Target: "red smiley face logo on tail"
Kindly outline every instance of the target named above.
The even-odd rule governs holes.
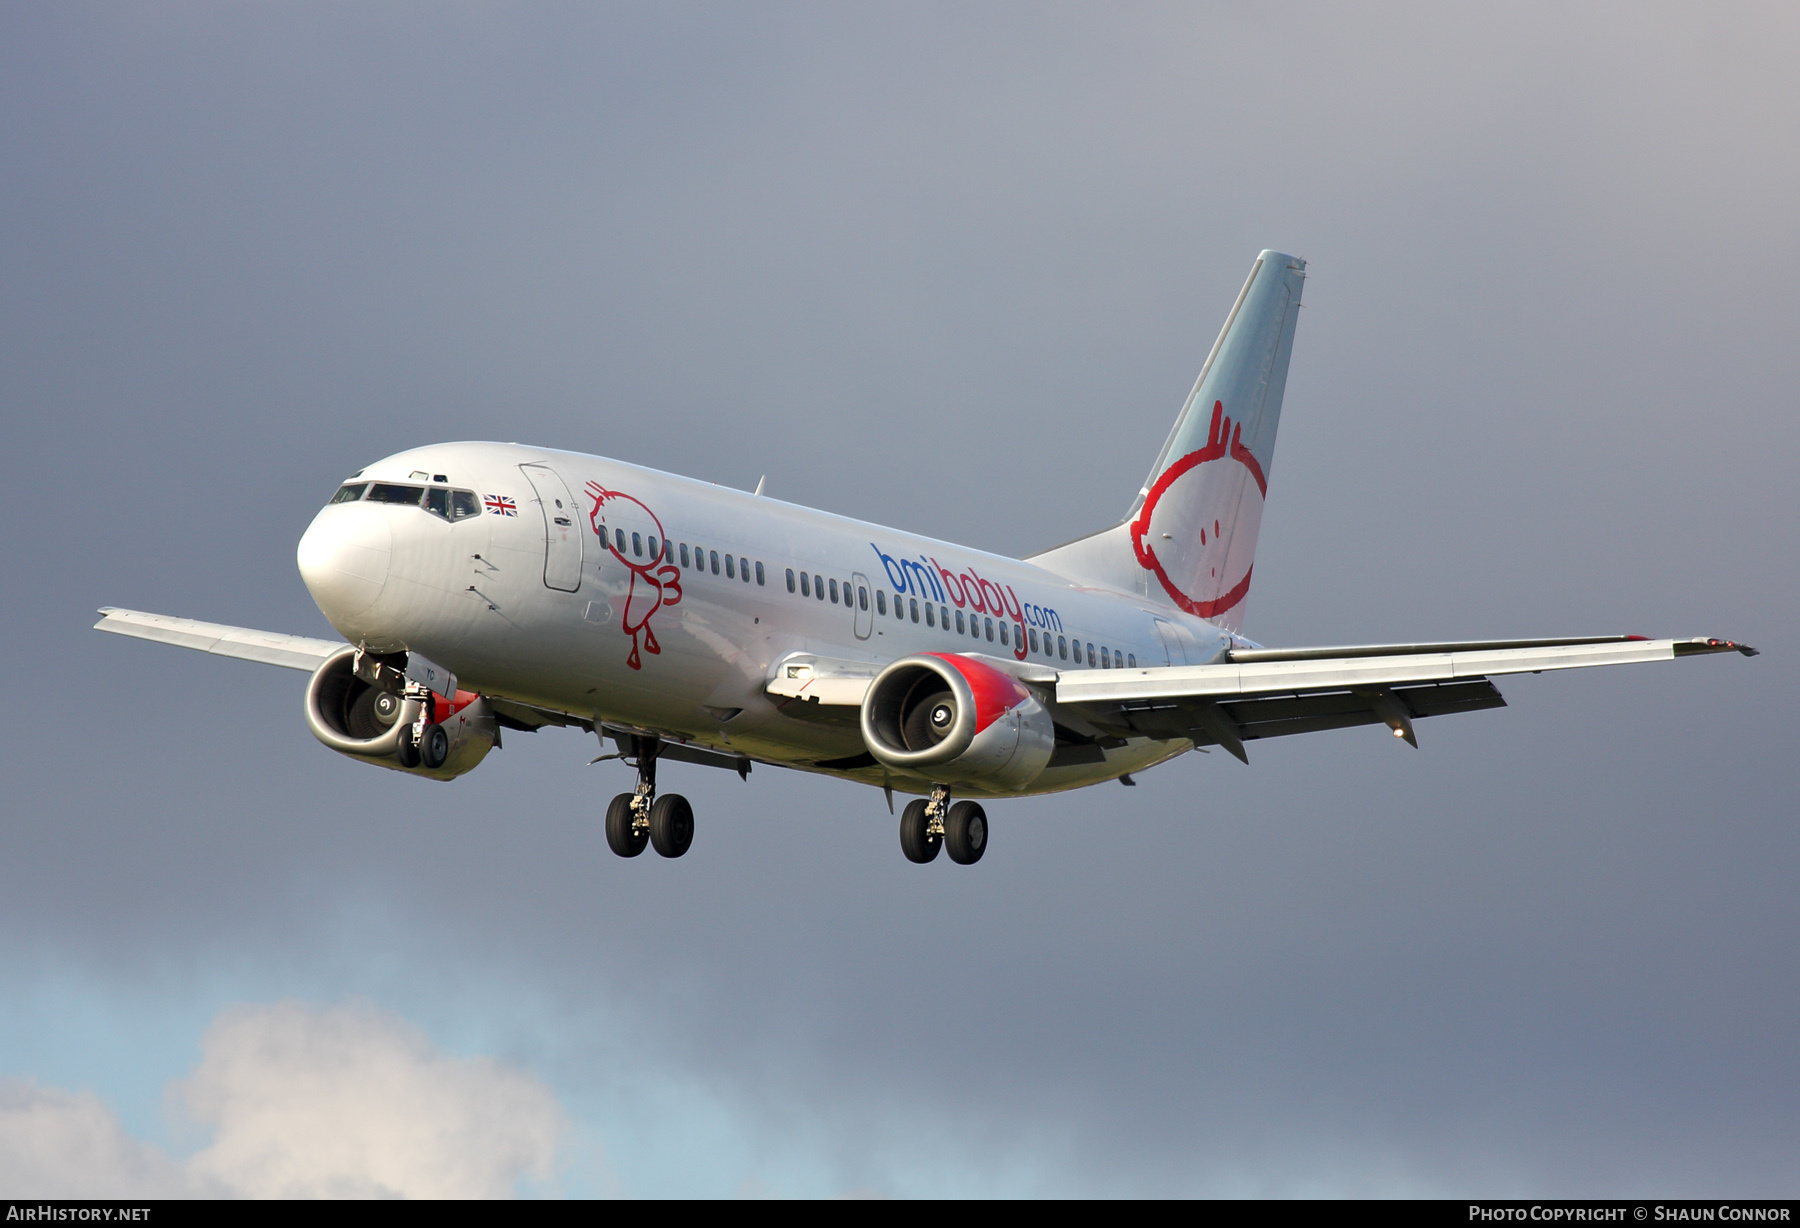
[[[609,490],[590,480],[586,485],[586,493],[592,502],[589,517],[591,527],[609,553],[628,569],[630,580],[621,625],[633,640],[626,664],[635,671],[642,668],[641,650],[659,656],[661,648],[649,623],[660,608],[678,604],[681,598],[680,569],[666,560],[668,548],[660,521],[648,507],[632,496]],[[609,534],[606,519],[609,507],[616,515],[640,521],[647,519],[653,530],[654,554],[646,561],[627,553],[624,541],[637,535],[617,526]]]
[[[1180,457],[1156,478],[1129,530],[1139,565],[1155,574],[1168,596],[1182,609],[1203,618],[1242,622],[1227,615],[1246,597],[1267,483],[1262,466],[1241,440],[1242,426],[1224,415],[1222,402],[1215,401],[1206,446]]]

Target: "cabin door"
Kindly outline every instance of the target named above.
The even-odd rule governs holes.
[[[582,536],[578,522],[578,511],[565,483],[553,470],[541,464],[525,464],[520,466],[533,488],[542,514],[546,538],[546,551],[543,578],[547,588],[574,593],[580,586],[583,555]]]

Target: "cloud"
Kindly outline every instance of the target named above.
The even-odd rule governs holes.
[[[8,1078],[0,1081],[0,1192],[9,1197],[52,1198],[179,1197],[197,1192],[182,1167],[156,1147],[133,1139],[125,1132],[113,1111],[91,1092],[73,1092]]]
[[[170,1196],[471,1198],[511,1196],[522,1180],[549,1180],[568,1129],[565,1114],[551,1092],[531,1074],[486,1057],[454,1057],[438,1052],[426,1035],[402,1019],[364,1004],[321,1008],[296,1001],[225,1009],[207,1031],[199,1066],[170,1090],[194,1121],[211,1131],[211,1143],[183,1161],[128,1135],[111,1109],[93,1095],[13,1081],[0,1085],[0,1191],[12,1196]]]

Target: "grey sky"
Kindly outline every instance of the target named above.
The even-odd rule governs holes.
[[[193,1149],[160,1115],[163,1084],[194,1069],[204,1028],[225,1004],[361,999],[414,1022],[454,1053],[496,1055],[535,1072],[580,1126],[561,1187],[580,1192],[1794,1194],[1800,1129],[1795,804],[1796,323],[1800,21],[1787,7],[857,7],[10,6],[0,16],[0,421],[13,498],[1,544],[11,693],[0,883],[0,1075],[99,1091],[139,1136]],[[606,852],[598,815],[626,777],[576,735],[517,737],[466,780],[432,787],[330,756],[299,719],[301,677],[93,634],[91,610],[108,603],[307,634],[330,634],[294,571],[293,543],[338,479],[385,452],[445,438],[531,440],[680,471],[1015,554],[1112,523],[1135,493],[1256,250],[1303,254],[1310,271],[1245,633],[1270,644],[1561,633],[1731,634],[1766,655],[1506,682],[1509,709],[1423,724],[1417,753],[1361,729],[1256,746],[1251,767],[1195,754],[1121,787],[993,807],[994,849],[974,872],[905,864],[879,794],[773,770],[684,776],[701,828],[686,860],[623,863]]]

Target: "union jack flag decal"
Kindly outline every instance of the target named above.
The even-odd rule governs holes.
[[[514,516],[518,513],[515,501],[511,498],[503,496],[488,494],[485,499],[485,506],[490,514],[509,516]]]

